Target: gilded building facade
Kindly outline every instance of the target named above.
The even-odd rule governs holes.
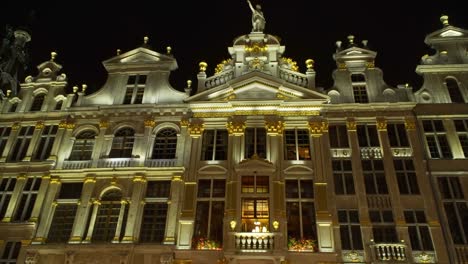
[[[201,62],[196,82],[188,81],[184,93],[170,86],[169,74],[179,66],[170,49],[161,53],[150,49],[146,38],[142,46],[102,62],[109,76],[103,87],[88,95],[85,85],[67,89],[67,79],[55,53],[38,67],[38,75],[25,78],[16,96],[7,92],[0,105],[0,263],[57,264],[111,263],[128,264],[181,263],[291,263],[468,263],[468,31],[449,24],[447,17],[443,15],[441,28],[427,35],[425,41],[435,52],[422,58],[415,71],[424,79],[422,87],[415,89],[406,85],[391,87],[384,82],[382,70],[375,63],[376,53],[367,47],[367,41],[357,41],[353,35],[336,43],[334,85],[326,90],[315,86],[314,60],[306,60],[306,72],[300,72],[296,61],[283,56],[286,48],[276,36],[265,33],[263,27],[236,38],[228,49],[229,57],[216,67],[214,75],[207,76],[207,63]]]

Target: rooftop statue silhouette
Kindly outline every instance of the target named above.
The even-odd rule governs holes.
[[[255,9],[250,1],[251,0],[247,0],[247,1],[252,12],[252,25],[253,27],[252,32],[263,32],[265,28],[266,21],[260,6],[261,5],[257,4],[256,7]]]

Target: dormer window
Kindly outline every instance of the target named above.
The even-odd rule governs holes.
[[[362,74],[351,74],[351,79],[353,91],[353,95],[355,103],[367,103],[369,102],[367,93],[366,80],[364,75]]]
[[[144,89],[146,85],[146,81],[147,77],[146,75],[130,75],[128,79],[126,87],[126,91],[124,99],[123,104],[141,104],[143,99]]]
[[[31,106],[30,111],[40,111],[42,107],[45,98],[45,94],[39,94],[35,96]]]
[[[459,87],[457,80],[453,78],[446,78],[446,86],[448,90],[449,95],[452,103],[464,103],[463,95],[462,94]]]

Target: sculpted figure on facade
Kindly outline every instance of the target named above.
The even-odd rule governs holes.
[[[261,8],[261,5],[257,4],[255,9],[250,1],[251,0],[247,0],[247,1],[252,12],[252,25],[253,27],[252,32],[263,32],[265,28],[266,21]]]

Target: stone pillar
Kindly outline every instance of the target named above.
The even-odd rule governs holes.
[[[31,141],[26,152],[26,156],[23,159],[23,161],[31,161],[32,156],[37,144],[40,139],[42,131],[43,131],[44,125],[43,121],[38,121],[35,126],[35,128],[32,136]]]
[[[75,127],[75,123],[63,121],[58,124],[58,129],[54,144],[51,150],[50,158],[48,159],[56,160],[58,164],[62,164],[63,160],[68,159],[70,154],[70,151],[73,145],[73,141],[71,146],[68,141],[71,136],[72,132]]]
[[[8,139],[5,145],[5,147],[3,151],[3,153],[1,153],[0,162],[5,162],[10,151],[12,149],[15,142],[18,134],[19,132],[20,124],[17,122],[12,125],[10,134]]]
[[[89,208],[91,204],[91,198],[96,181],[94,177],[87,177],[84,182],[80,202],[78,206],[76,215],[71,234],[71,237],[69,243],[81,243],[83,237],[87,222],[89,213]]]
[[[175,245],[175,241],[177,222],[178,214],[180,206],[182,202],[181,196],[183,192],[184,183],[180,176],[175,176],[172,178],[171,189],[171,193],[170,191],[171,196],[168,202],[168,209],[167,214],[165,234],[163,244]]]
[[[85,240],[83,243],[90,243],[92,238],[93,231],[95,226],[95,222],[97,217],[98,210],[101,203],[99,200],[95,200],[91,203],[93,204],[92,214],[90,218],[89,224]],[[120,220],[120,216],[119,214],[119,218]]]
[[[359,216],[361,227],[362,238],[364,247],[365,254],[365,258],[366,262],[371,262],[371,251],[367,245],[370,241],[373,236],[372,231],[372,227],[369,216],[367,199],[361,160],[360,150],[357,133],[357,122],[352,118],[348,118],[347,123],[348,139],[351,150],[352,155],[351,159],[352,165],[352,169],[354,180],[354,184],[358,205]]]
[[[112,241],[112,243],[119,243],[122,230],[122,227],[125,214],[125,210],[126,206],[128,203],[128,201],[124,199],[122,199],[121,202],[121,206],[115,232],[115,235]],[[94,226],[94,223],[97,215],[97,213],[95,217],[94,212],[94,207],[93,209],[93,214],[92,219],[94,219],[93,224]]]
[[[41,210],[43,206],[45,197],[47,192],[48,192],[49,184],[58,184],[60,183],[58,179],[53,179],[52,181],[50,175],[48,175],[42,177],[41,182],[36,199],[31,215],[29,222],[37,222],[38,220],[39,215],[41,214]]]
[[[95,149],[93,153],[92,154],[92,161],[93,159],[92,167],[95,168],[99,165],[98,164],[99,160],[103,154],[107,151],[107,144],[105,136],[107,129],[109,126],[109,121],[107,120],[101,120],[99,124],[99,129],[100,127],[99,133],[96,138],[95,145]]]
[[[154,141],[151,145],[152,141],[151,139],[153,130],[156,125],[156,123],[153,118],[149,118],[144,121],[144,133],[143,138],[141,141],[141,150],[138,152],[141,153],[140,161],[141,159],[141,165],[144,165],[144,160],[145,162],[146,158],[150,159],[151,158],[150,154],[152,153],[152,149],[154,144]]]
[[[17,180],[11,197],[3,219],[2,218],[2,222],[10,222],[15,212],[17,204],[18,203],[20,202],[22,192],[27,180],[27,176],[24,174],[22,174],[17,177]]]
[[[332,216],[329,207],[328,196],[328,192],[331,192],[327,183],[327,179],[331,176],[328,174],[326,169],[327,165],[323,157],[326,150],[324,149],[322,141],[323,133],[328,132],[328,124],[326,121],[319,119],[313,119],[309,121],[309,128],[311,137],[310,139],[313,149],[312,153],[314,168],[314,187],[315,199],[316,221],[319,251],[324,252],[334,252],[334,240],[332,222]]]
[[[135,232],[139,229],[135,228],[140,225],[138,223],[138,218],[142,213],[142,209],[141,202],[144,197],[144,189],[146,182],[146,178],[142,176],[135,176],[133,179],[133,187],[131,199],[129,207],[128,216],[127,222],[125,230],[125,234],[122,240],[122,243],[131,243],[135,242],[139,234]]]

